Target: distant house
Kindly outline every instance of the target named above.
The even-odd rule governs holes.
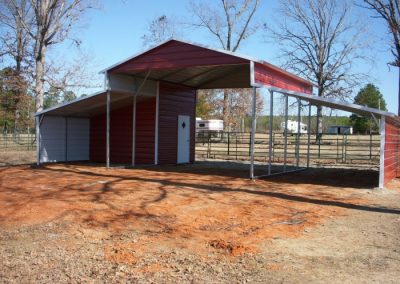
[[[327,133],[330,134],[353,134],[353,127],[351,126],[329,126],[327,130]]]

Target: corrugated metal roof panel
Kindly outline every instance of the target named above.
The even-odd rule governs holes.
[[[38,115],[45,114],[55,116],[82,117],[91,117],[106,112],[106,104],[107,92],[102,91],[86,97],[82,97],[68,103],[59,105],[42,111],[35,114],[36,116]],[[133,99],[133,95],[132,94],[112,92],[110,100],[111,104],[111,109],[116,109],[130,104]],[[138,96],[137,101],[144,100],[150,96]]]
[[[328,107],[331,108],[357,114],[364,116],[373,116],[376,118],[381,118],[382,116],[389,117],[396,117],[396,115],[392,113],[372,108],[351,103],[343,102],[332,99],[319,97],[314,95],[310,95],[296,92],[291,92],[283,89],[273,88],[268,88],[271,90],[289,95],[289,96],[301,99],[302,100],[310,102],[312,105]]]
[[[277,85],[277,87],[287,87],[291,90],[299,91],[299,85],[302,91],[308,92],[312,88],[313,84],[301,78],[267,62],[224,50],[215,49],[202,45],[194,43],[172,39],[170,39],[146,51],[131,57],[102,71],[104,72],[137,75],[151,70],[152,75],[148,78],[156,80],[163,80],[168,82],[177,83],[185,81],[184,76],[190,79],[190,74],[202,67],[206,68],[210,68],[210,72],[203,75],[208,76],[208,80],[205,79],[206,84],[203,82],[196,82],[186,81],[186,85],[197,88],[243,88],[250,87],[252,84],[250,76],[255,76],[249,72],[253,72],[240,69],[236,74],[227,74],[223,80],[219,80],[220,76],[217,71],[226,70],[221,68],[229,67],[231,65],[243,65],[243,68],[251,69],[252,63],[255,62],[257,66],[262,66],[273,78],[267,82],[287,82],[283,85]],[[166,76],[161,79],[154,75],[161,71],[165,72],[165,70],[180,70],[184,72],[171,73],[168,77],[164,72]],[[240,76],[246,75],[250,74],[246,80],[240,78]],[[213,81],[219,82],[215,85],[209,83]],[[181,75],[183,78],[176,78]],[[232,75],[229,81],[229,75]]]

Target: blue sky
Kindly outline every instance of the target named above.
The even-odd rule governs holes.
[[[85,17],[83,27],[76,33],[82,41],[82,49],[93,56],[95,64],[93,68],[100,70],[143,50],[142,37],[149,22],[156,17],[163,14],[184,21],[191,18],[187,11],[189,0],[149,0],[145,1],[135,0],[104,0],[102,9],[90,11]],[[369,27],[374,46],[369,55],[375,59],[374,65],[368,64],[357,66],[361,70],[366,70],[371,77],[373,83],[379,87],[387,103],[389,111],[397,113],[398,70],[393,67],[389,69],[387,64],[392,58],[386,43],[389,36],[383,23],[375,19],[368,18]],[[278,49],[278,44],[265,41],[265,33],[259,32],[252,37],[242,45],[238,52],[268,61],[279,66]],[[257,20],[261,22],[271,23],[275,17],[278,4],[278,0],[263,0],[256,16]],[[205,33],[198,30],[185,30],[182,38],[219,48],[216,41]],[[68,54],[70,46],[66,44],[61,47],[62,53]],[[367,18],[369,12],[359,9],[358,13],[364,13]]]

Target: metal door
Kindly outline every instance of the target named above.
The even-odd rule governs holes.
[[[177,156],[177,163],[180,164],[185,163],[189,163],[190,159],[190,116],[183,115],[179,115],[178,118],[178,135]]]

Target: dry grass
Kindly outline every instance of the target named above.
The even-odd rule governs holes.
[[[283,270],[287,264],[271,264],[270,243],[275,240],[289,240],[301,237],[305,232],[352,212],[400,215],[400,209],[383,207],[367,198],[366,189],[376,186],[377,172],[336,169],[313,169],[305,172],[253,182],[247,179],[248,172],[237,166],[228,168],[226,163],[216,164],[202,163],[186,166],[152,167],[137,169],[108,169],[93,165],[50,165],[38,168],[24,166],[0,168],[0,259],[5,265],[0,274],[3,279],[15,279],[19,282],[89,282],[93,281],[186,282],[243,282],[243,276],[251,282],[257,279],[270,279],[276,282],[280,278],[272,278],[271,271]],[[301,261],[314,267],[314,261],[306,258]],[[300,280],[305,278],[293,269],[295,279]],[[336,279],[333,272],[331,280]],[[287,270],[285,275],[292,275]]]

